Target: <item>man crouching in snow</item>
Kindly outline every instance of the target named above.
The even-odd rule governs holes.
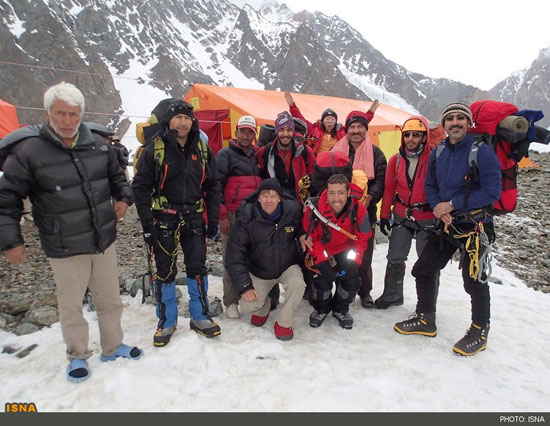
[[[281,340],[289,340],[293,338],[292,328],[294,312],[302,299],[305,288],[302,272],[298,264],[299,260],[296,239],[300,227],[301,209],[295,199],[289,196],[283,196],[283,190],[278,180],[271,178],[261,182],[258,190],[246,197],[237,211],[235,224],[231,230],[226,251],[225,266],[234,287],[242,296],[241,303],[241,312],[252,312],[251,323],[259,327],[264,325],[269,317],[271,301],[268,295],[271,289],[280,282],[283,287],[285,300],[280,306],[274,329],[275,336]]]
[[[6,136],[3,141],[13,140],[12,150],[4,165],[4,174],[0,179],[0,248],[5,251],[8,262],[20,265],[26,258],[26,252],[19,224],[23,199],[29,195],[33,208],[33,215],[40,234],[41,243],[52,268],[56,285],[60,323],[70,362],[66,370],[67,380],[80,383],[90,377],[91,373],[87,360],[93,353],[88,347],[88,324],[82,313],[82,303],[87,287],[91,292],[97,311],[102,351],[101,361],[110,361],[120,357],[137,360],[144,354],[141,349],[123,344],[121,321],[123,307],[119,292],[115,244],[117,220],[125,215],[127,207],[133,202],[133,193],[118,162],[116,154],[104,137],[111,133],[104,127],[81,122],[85,102],[82,93],[72,84],[63,82],[45,91],[44,102],[48,123],[41,126],[26,127]]]
[[[319,197],[309,199],[306,204],[303,220],[303,226],[307,233],[299,239],[302,245],[311,255],[316,274],[313,279],[311,304],[315,308],[310,317],[310,326],[315,328],[320,326],[331,311],[343,329],[352,329],[353,319],[349,312],[349,306],[354,300],[361,283],[359,270],[368,241],[373,236],[366,207],[359,201],[362,191],[357,187],[358,197],[352,197],[349,179],[341,174],[335,174],[328,179],[326,188]],[[337,283],[336,292],[332,295],[333,282]]]

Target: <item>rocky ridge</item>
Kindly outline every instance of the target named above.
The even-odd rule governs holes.
[[[504,267],[523,280],[527,286],[545,293],[550,293],[550,219],[545,201],[550,200],[550,154],[531,153],[531,159],[539,168],[520,170],[518,177],[519,195],[517,208],[514,212],[495,219],[497,239],[493,246],[493,257]],[[31,333],[58,320],[53,276],[46,258],[41,248],[37,230],[32,222],[24,222],[22,227],[28,258],[22,265],[8,265],[4,255],[0,256],[0,328],[20,334]],[[145,249],[135,208],[131,207],[123,221],[119,223],[117,245],[119,265],[119,282],[121,294],[128,294],[135,296],[142,285],[142,275],[147,271]],[[223,270],[220,243],[209,243],[207,265],[209,274],[221,277]],[[219,314],[221,309],[218,299],[210,301]],[[183,274],[179,273],[178,280],[179,285],[184,285]],[[180,271],[184,268],[180,257],[178,263]],[[492,277],[492,283],[499,283],[499,277]],[[182,315],[186,316],[185,307],[182,307]],[[150,295],[146,302],[153,303]]]

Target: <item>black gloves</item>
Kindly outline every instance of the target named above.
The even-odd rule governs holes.
[[[213,222],[208,224],[206,236],[211,240],[214,241],[218,241],[219,231],[218,226],[218,222]]]
[[[151,226],[147,226],[143,227],[143,237],[145,242],[149,247],[151,249],[155,247],[157,242],[157,238],[156,229],[152,224]]]
[[[386,236],[389,236],[390,231],[391,233],[391,228],[389,219],[385,219],[383,218],[381,219],[380,220],[380,229],[382,233]]]

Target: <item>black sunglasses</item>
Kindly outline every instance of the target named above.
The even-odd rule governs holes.
[[[403,137],[409,137],[411,136],[417,138],[423,135],[423,132],[413,132],[405,131],[407,132],[403,132]]]

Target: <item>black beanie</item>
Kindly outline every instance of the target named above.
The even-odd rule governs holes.
[[[328,108],[324,111],[323,112],[321,118],[321,123],[327,116],[331,116],[334,117],[337,122],[337,115],[335,111],[330,108]]]
[[[181,114],[186,115],[192,119],[194,119],[194,114],[192,105],[180,99],[179,99],[174,102],[170,103],[167,108],[164,118],[165,124],[169,124],[171,119],[175,116]]]
[[[283,192],[282,188],[278,179],[273,178],[269,178],[264,180],[260,183],[258,190],[258,194],[260,194],[262,190],[273,190],[277,192],[281,197],[283,196]]]

